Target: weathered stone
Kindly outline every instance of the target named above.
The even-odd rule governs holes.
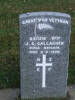
[[[32,98],[57,97],[65,97],[67,93],[67,84],[68,72],[69,54],[70,35],[70,27],[71,19],[69,15],[67,14],[55,12],[37,12],[33,13],[30,13],[22,14],[19,16],[20,28],[20,61],[21,79],[21,98],[23,99]]]

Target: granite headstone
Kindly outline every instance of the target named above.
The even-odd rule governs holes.
[[[70,15],[64,13],[54,12],[34,12],[30,13],[22,14],[19,16],[20,40],[20,59],[21,85],[21,99],[31,99],[49,97],[65,97],[67,92],[67,86],[68,72],[69,54],[70,35],[70,27],[71,19]]]

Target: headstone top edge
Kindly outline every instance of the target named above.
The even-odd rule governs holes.
[[[58,16],[71,18],[72,17],[68,14],[59,12],[31,12],[27,13],[24,13],[19,15],[19,18],[27,17],[40,15],[51,15]]]

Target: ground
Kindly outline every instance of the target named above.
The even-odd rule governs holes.
[[[75,85],[70,85],[68,88],[69,93],[71,97],[71,100],[75,100]]]
[[[4,89],[0,90],[0,100],[20,100],[18,97],[20,93],[20,91],[17,87],[17,89],[13,89],[9,88],[11,89]],[[75,85],[70,85],[69,87],[68,85],[68,89],[69,97],[66,99],[53,99],[54,100],[75,100]],[[48,99],[48,100],[52,100],[52,99]],[[40,98],[39,100],[41,100]],[[45,100],[44,98],[43,100]]]

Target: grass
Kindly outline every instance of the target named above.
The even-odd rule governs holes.
[[[68,77],[69,76],[68,80],[68,84],[75,84],[75,0],[0,0],[0,88],[17,87],[19,87],[19,81],[20,77],[19,72],[19,41],[19,30],[18,25],[19,21],[18,16],[19,18],[19,14],[28,12],[43,11],[55,11],[67,13],[71,15],[72,19],[71,37],[70,54],[69,71]]]

